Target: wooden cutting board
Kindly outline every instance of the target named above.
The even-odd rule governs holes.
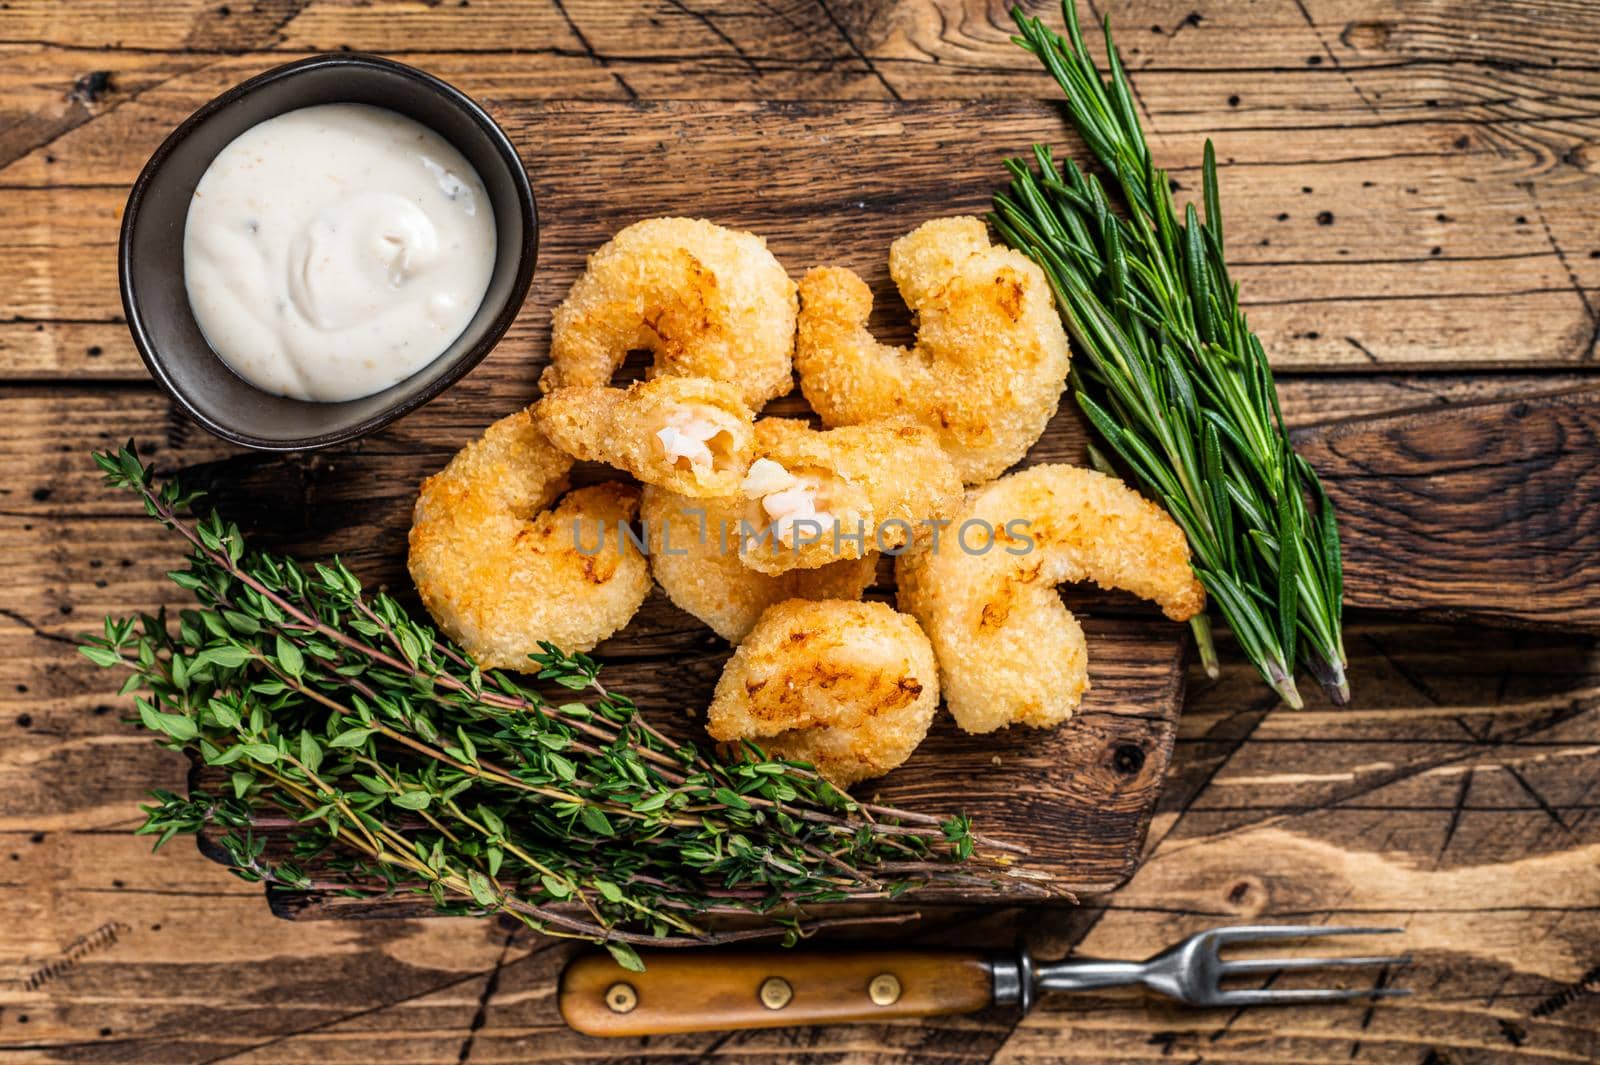
[[[861,112],[754,106],[747,108],[497,108],[497,115],[522,150],[540,196],[541,266],[523,314],[495,355],[452,392],[383,434],[338,452],[304,456],[239,455],[186,471],[263,547],[345,556],[366,581],[408,593],[403,547],[416,485],[489,422],[529,401],[547,343],[549,312],[581,269],[583,256],[633,219],[666,213],[695,214],[762,233],[792,274],[818,263],[840,263],[861,271],[880,296],[874,324],[886,341],[908,341],[909,327],[886,279],[888,242],[928,218],[984,210],[1002,158],[1037,140],[1071,144],[1052,110],[967,108],[962,127],[951,127],[949,110],[907,105],[863,122]],[[1600,629],[1600,599],[1581,577],[1600,540],[1600,475],[1596,471],[1596,392],[1326,427],[1303,435],[1302,445],[1342,509],[1347,535],[1349,601],[1358,607]],[[856,790],[886,803],[931,813],[966,812],[989,834],[1023,844],[1059,889],[1085,895],[1114,888],[1134,870],[1170,756],[1184,690],[1188,628],[1167,623],[1132,598],[1071,587],[1062,593],[1089,635],[1092,689],[1074,720],[1055,730],[966,737],[943,718],[906,767]],[[631,695],[655,723],[690,736],[727,655],[727,645],[655,592],[626,631],[599,647],[611,688]],[[268,897],[283,916],[410,916],[428,909],[412,898],[357,900],[271,891]],[[1082,462],[1085,428],[1069,401],[1026,460]],[[999,902],[1038,897],[1018,886],[936,895],[942,901]],[[785,414],[804,408],[791,399],[770,409]],[[270,848],[287,842],[269,831]]]

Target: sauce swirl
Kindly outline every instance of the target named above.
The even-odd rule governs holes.
[[[219,152],[197,185],[187,214],[183,254],[186,289],[193,313],[209,345],[230,369],[262,390],[302,400],[338,402],[374,394],[416,373],[449,347],[473,318],[487,289],[495,258],[496,236],[492,209],[480,178],[467,160],[437,133],[401,114],[364,104],[338,103],[309,107],[274,117],[247,130]]]

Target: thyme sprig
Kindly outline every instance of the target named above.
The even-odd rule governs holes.
[[[1302,705],[1293,675],[1296,660],[1308,667],[1338,704],[1349,699],[1341,628],[1342,570],[1336,516],[1314,470],[1290,446],[1267,357],[1241,309],[1224,260],[1221,210],[1213,147],[1208,139],[1202,160],[1204,221],[1191,203],[1178,220],[1168,174],[1154,165],[1107,19],[1104,29],[1109,78],[1103,80],[1084,42],[1073,0],[1063,0],[1067,38],[1013,7],[1021,34],[1013,40],[1041,60],[1066,95],[1069,117],[1121,197],[1115,207],[1099,177],[1085,173],[1069,158],[1058,167],[1048,146],[1035,144],[1033,161],[1007,160],[1012,183],[994,197],[990,221],[1004,240],[1042,266],[1080,355],[1071,375],[1078,403],[1108,447],[1186,531],[1197,575],[1262,677],[1294,708]],[[1215,671],[1207,623],[1202,614],[1195,629],[1209,670]]]
[[[102,633],[84,638],[79,650],[98,666],[122,669],[140,722],[171,749],[189,751],[223,781],[217,794],[155,792],[138,833],[155,835],[157,847],[180,834],[213,833],[239,876],[293,890],[336,890],[352,895],[410,893],[429,897],[441,913],[507,914],[542,932],[603,942],[624,965],[637,966],[636,945],[680,946],[777,935],[791,939],[837,921],[805,920],[807,906],[850,900],[890,900],[922,888],[1011,880],[1019,890],[1052,893],[1036,872],[1012,865],[1020,848],[978,835],[964,816],[940,818],[855,801],[800,763],[772,760],[749,744],[728,761],[655,731],[627,697],[604,686],[596,660],[547,646],[535,658],[533,683],[479,667],[385,593],[370,595],[340,561],[306,567],[285,557],[247,552],[240,529],[214,512],[186,521],[199,495],[155,476],[131,445],[94,457],[111,485],[137,493],[147,512],[190,544],[188,566],[168,575],[198,601],[193,609],[106,619]],[[706,920],[755,914],[758,927],[715,931]],[[293,842],[287,855],[266,844],[286,831]]]

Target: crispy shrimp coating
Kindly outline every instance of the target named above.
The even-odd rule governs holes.
[[[1154,601],[1172,620],[1186,620],[1204,608],[1204,592],[1193,574],[1186,537],[1165,512],[1119,481],[1091,470],[1063,465],[1040,465],[1012,474],[969,494],[966,506],[938,545],[897,558],[898,605],[920,621],[936,648],[947,705],[960,726],[968,732],[987,732],[1016,723],[1048,728],[1069,719],[1089,685],[1084,633],[1055,590],[1060,583],[1091,581]]]
[[[647,531],[652,575],[670,600],[733,644],[741,642],[767,607],[787,599],[833,599],[858,600],[875,579],[877,553],[834,562],[815,569],[795,569],[773,576],[745,567],[738,555],[738,531],[747,503],[741,495],[697,500],[647,485],[641,502],[641,519]]]
[[[607,384],[630,350],[648,349],[656,355],[649,374],[706,377],[736,384],[746,405],[756,409],[793,388],[791,369],[797,308],[796,287],[760,237],[692,218],[653,218],[630,225],[590,256],[586,270],[554,313],[549,366],[543,372],[540,385],[546,393],[560,387]]]
[[[757,458],[744,481],[746,535],[739,546],[743,565],[763,573],[777,574],[798,568],[815,568],[843,559],[859,558],[875,550],[894,552],[930,532],[932,522],[949,518],[961,505],[960,477],[930,431],[908,422],[884,422],[819,431],[796,419],[764,418],[755,424]]]
[[[988,481],[1022,458],[1056,411],[1069,364],[1068,342],[1042,270],[1020,252],[989,244],[984,222],[972,216],[933,220],[892,243],[889,272],[918,323],[917,345],[909,350],[880,344],[866,328],[873,301],[867,284],[848,269],[821,267],[809,271],[800,284],[801,307],[795,362],[804,396],[827,425],[855,424],[887,416],[906,416],[933,429],[967,485]]]
[[[543,640],[569,652],[586,650],[627,624],[651,588],[647,562],[618,528],[638,515],[638,489],[619,482],[571,490],[548,510],[565,489],[572,459],[548,442],[535,426],[531,411],[524,410],[495,422],[481,438],[462,449],[442,471],[424,480],[414,511],[408,566],[422,601],[441,629],[485,667],[524,669]]]
[[[606,463],[627,472],[646,483],[661,486],[679,494],[697,497],[727,496],[737,493],[753,457],[753,412],[744,405],[738,389],[726,383],[703,378],[662,377],[621,388],[602,386],[573,386],[553,390],[538,405],[535,415],[537,426],[553,444],[575,458]]]
[[[938,703],[938,672],[931,644],[913,619],[879,602],[789,600],[768,608],[725,666],[708,712],[707,731],[719,741],[750,739],[774,757],[809,762],[831,782],[841,787],[885,773],[905,762],[927,733]]]

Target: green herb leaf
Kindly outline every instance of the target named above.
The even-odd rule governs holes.
[[[230,646],[220,646],[207,649],[196,657],[199,662],[212,664],[225,668],[239,668],[251,660],[251,654],[242,647]]]
[[[469,890],[473,898],[480,906],[491,909],[498,908],[499,900],[489,879],[482,874],[475,870],[468,870],[467,877]]]
[[[280,632],[275,639],[276,658],[279,666],[293,679],[299,680],[304,670],[304,660],[300,649]]]
[[[645,971],[645,965],[635,950],[628,944],[616,942],[606,942],[605,947],[620,967],[631,972],[640,973]]]
[[[1011,184],[995,195],[991,222],[1002,240],[1034,259],[1044,271],[1077,352],[1070,378],[1077,400],[1097,433],[1138,484],[1170,513],[1188,537],[1196,574],[1262,676],[1293,707],[1301,704],[1290,670],[1298,657],[1306,659],[1337,701],[1347,694],[1340,620],[1342,592],[1335,518],[1313,470],[1289,448],[1269,364],[1247,322],[1224,262],[1221,200],[1214,147],[1207,141],[1200,170],[1204,222],[1193,203],[1183,205],[1181,224],[1167,173],[1155,166],[1139,122],[1130,85],[1106,23],[1106,77],[1098,71],[1084,41],[1073,0],[1064,0],[1065,37],[1017,7],[1018,44],[1038,58],[1063,91],[1071,120],[1123,200],[1114,210],[1103,186],[1069,160],[1058,169],[1047,146],[1034,145],[1033,161],[1007,160]],[[1303,488],[1318,500],[1315,519],[1304,519]]]
[[[309,730],[300,732],[300,760],[312,773],[316,773],[322,764],[323,752],[320,744]]]
[[[184,742],[197,738],[198,730],[194,722],[184,715],[157,711],[150,703],[142,699],[137,699],[136,705],[141,719],[146,728],[162,733],[176,741]]]
[[[151,477],[129,450],[94,459],[110,481],[135,493],[145,510],[195,549],[173,580],[196,598],[189,610],[106,620],[101,634],[83,638],[83,654],[98,665],[125,670],[141,725],[168,747],[183,747],[229,775],[222,795],[157,793],[137,831],[160,845],[180,834],[211,830],[240,878],[294,891],[332,880],[357,897],[378,892],[415,895],[448,913],[505,912],[535,929],[585,937],[638,963],[619,935],[656,937],[677,945],[719,942],[728,935],[700,922],[707,910],[743,910],[785,940],[798,934],[797,912],[807,905],[967,881],[962,861],[994,868],[1004,856],[978,850],[970,832],[954,838],[910,815],[878,809],[871,821],[827,782],[748,745],[727,762],[661,738],[627,697],[602,685],[600,662],[547,645],[533,658],[543,686],[572,693],[554,707],[544,691],[509,673],[486,671],[383,593],[369,597],[339,562],[307,567],[282,556],[250,554],[237,526],[213,514],[192,522],[178,513],[195,495]],[[268,855],[268,835],[284,840],[284,817],[292,819],[289,856]]]
[[[116,665],[121,661],[121,657],[114,651],[107,648],[87,644],[78,646],[79,653],[96,665],[102,668],[109,668]]]

